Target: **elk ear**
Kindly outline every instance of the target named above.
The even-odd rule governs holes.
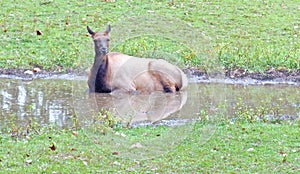
[[[107,35],[110,33],[111,29],[110,24],[108,24],[106,29],[105,32]]]
[[[87,29],[90,35],[94,35],[96,33],[92,31],[89,27],[88,25],[87,28]]]

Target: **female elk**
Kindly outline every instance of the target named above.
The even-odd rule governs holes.
[[[187,79],[184,73],[177,67],[161,59],[139,58],[130,56],[120,53],[114,52],[108,53],[109,45],[109,40],[110,26],[109,24],[104,32],[94,32],[88,26],[87,29],[93,40],[94,41],[95,53],[94,63],[90,71],[88,79],[89,92],[108,93],[118,91],[128,92],[149,93],[154,91],[175,92],[180,90],[187,86]]]

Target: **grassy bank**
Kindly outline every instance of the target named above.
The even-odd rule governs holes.
[[[86,34],[86,25],[90,26],[96,30],[102,30],[109,21],[112,26],[112,51],[120,51],[131,55],[172,58],[183,66],[195,66],[208,71],[242,68],[250,72],[263,72],[267,69],[272,67],[276,69],[300,69],[299,14],[299,3],[295,1],[238,1],[229,0],[216,2],[212,1],[150,1],[146,3],[142,1],[118,1],[112,2],[96,1],[92,2],[82,1],[19,1],[14,3],[6,0],[0,2],[1,9],[0,16],[0,38],[3,45],[0,49],[0,68],[25,68],[40,67],[47,70],[58,71],[64,71],[68,69],[84,69],[92,65],[93,55],[93,47],[91,39]]]
[[[0,134],[1,149],[0,154],[0,173],[34,173],[38,172],[55,173],[76,173],[119,172],[124,173],[128,172],[161,173],[194,173],[198,172],[227,173],[296,173],[300,171],[299,155],[300,151],[299,146],[299,122],[274,124],[269,123],[255,122],[252,123],[244,121],[229,122],[225,121],[216,124],[216,129],[204,143],[201,138],[202,131],[206,124],[200,123],[195,124],[193,129],[185,139],[176,145],[170,146],[160,145],[166,152],[152,156],[148,156],[146,159],[130,157],[150,149],[145,149],[142,145],[136,146],[137,152],[132,151],[132,147],[128,148],[126,156],[122,155],[121,149],[113,149],[106,143],[108,139],[113,147],[118,143],[122,143],[124,138],[137,140],[139,143],[146,139],[149,140],[160,141],[158,135],[162,136],[171,129],[163,126],[157,127],[150,127],[127,129],[118,129],[113,133],[116,137],[116,131],[119,138],[112,138],[112,135],[104,135],[94,130],[81,129],[77,130],[61,130],[51,127],[41,127],[37,129],[30,129],[27,135],[18,137],[7,134]]]

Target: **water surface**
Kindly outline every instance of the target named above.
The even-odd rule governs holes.
[[[25,125],[31,120],[44,124],[54,123],[61,127],[69,127],[74,126],[75,122],[80,126],[87,126],[91,124],[98,112],[104,109],[109,110],[116,115],[126,124],[178,124],[205,117],[209,120],[211,116],[216,120],[235,118],[243,112],[273,118],[284,119],[294,119],[298,117],[300,112],[300,102],[299,98],[300,94],[299,86],[283,84],[271,85],[243,85],[212,83],[191,83],[186,91],[175,94],[165,94],[157,92],[150,95],[106,94],[87,94],[87,84],[85,78],[61,79],[36,79],[31,81],[27,81],[15,79],[2,78],[0,82],[0,104],[1,110],[0,125],[3,126],[12,122],[18,125]]]

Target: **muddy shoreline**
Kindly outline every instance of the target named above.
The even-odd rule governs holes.
[[[279,70],[271,69],[267,71],[262,73],[256,72],[248,72],[242,69],[229,70],[227,69],[222,72],[218,72],[208,73],[195,68],[188,68],[183,70],[187,75],[191,83],[214,83],[237,84],[246,85],[259,84],[263,85],[274,84],[284,84],[295,85],[300,86],[300,70]],[[86,71],[78,70],[69,70],[65,72],[53,72],[42,70],[38,72],[25,73],[32,70],[24,69],[0,69],[0,78],[7,78],[18,79],[26,81],[28,80],[43,79],[62,79],[71,80],[76,79],[81,80],[85,80],[87,75]]]
[[[191,82],[216,83],[242,84],[243,85],[260,84],[264,85],[271,84],[285,84],[296,85],[300,86],[300,70],[295,70],[291,71],[285,70],[277,70],[271,69],[263,73],[255,72],[246,72],[248,71],[241,69],[229,70],[227,69],[223,71],[225,72],[219,72],[207,73],[194,68],[188,68],[190,69],[185,69],[184,71],[188,76]]]

